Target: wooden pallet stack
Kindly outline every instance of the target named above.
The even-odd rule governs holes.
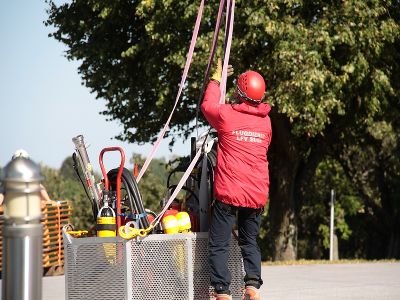
[[[72,209],[69,201],[60,201],[56,202],[48,203],[42,206],[42,218],[41,222],[43,225],[43,267],[46,271],[51,268],[63,267],[64,263],[64,250],[62,236],[62,228],[69,223],[72,213]],[[2,236],[3,218],[0,217],[0,271],[2,268]],[[0,216],[3,215],[3,207],[0,205]]]

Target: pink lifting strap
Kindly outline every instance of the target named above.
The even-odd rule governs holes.
[[[234,19],[234,15],[235,1],[233,0],[232,1],[228,0],[227,3],[227,12],[231,12],[230,13],[226,15],[230,16],[230,17],[229,21],[227,16],[226,22],[226,27],[225,32],[228,32],[228,36],[227,41],[224,58],[223,68],[221,82],[220,86],[221,94],[221,95],[219,103],[224,105],[225,101],[226,87],[227,74],[227,70],[229,59],[232,39],[233,25]]]
[[[138,177],[135,179],[138,183],[142,177],[147,169],[150,163],[153,158],[155,153],[158,149],[161,142],[169,126],[170,121],[175,110],[181,94],[186,80],[187,75],[191,62],[197,38],[202,16],[202,14],[204,7],[204,0],[202,0],[198,10],[198,13],[196,21],[194,30],[192,36],[191,42],[184,69],[179,89],[173,109],[159,136],[145,162],[139,173]]]
[[[156,218],[152,221],[152,225],[155,226],[159,223],[166,210],[167,210],[173,201],[176,197],[190,175],[198,160],[199,159],[203,149],[199,148],[195,156],[189,166],[180,180],[177,186],[174,190],[172,194],[162,210]]]
[[[196,130],[196,135],[198,138],[198,117],[200,104],[204,95],[205,88],[207,84],[209,79],[209,75],[211,67],[212,62],[216,51],[216,47],[218,42],[218,38],[220,29],[220,23],[222,18],[222,14],[225,2],[225,0],[220,0],[219,8],[217,18],[213,35],[212,44],[206,69],[201,88],[197,103],[196,112],[196,118],[195,116],[196,124],[195,126]]]

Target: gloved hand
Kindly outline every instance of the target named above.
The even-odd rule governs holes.
[[[222,62],[221,58],[218,58],[216,69],[214,72],[214,73],[211,78],[211,79],[215,80],[219,82],[221,81],[222,73]],[[234,72],[232,65],[228,65],[227,72],[227,77],[231,76]]]

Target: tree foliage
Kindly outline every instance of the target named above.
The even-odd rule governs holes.
[[[399,55],[395,45],[399,38],[398,1],[328,1],[277,0],[273,1],[237,1],[232,52],[232,61],[239,72],[249,68],[258,70],[265,74],[269,84],[268,100],[290,119],[295,133],[313,136],[319,135],[331,123],[359,107],[358,119],[367,122],[398,97],[398,84],[394,82]],[[123,123],[124,131],[119,137],[131,141],[145,142],[155,136],[163,123],[174,100],[192,31],[198,3],[190,1],[93,1],[76,1],[58,6],[50,2],[48,25],[53,25],[57,30],[51,35],[68,46],[66,57],[82,61],[79,69],[85,84],[100,98],[107,100],[107,108],[103,113]],[[197,94],[209,48],[218,1],[210,1],[205,10],[200,36],[186,94],[177,112],[172,125],[185,130],[193,117]]]
[[[281,0],[247,1],[237,0],[236,5],[231,61],[238,73],[250,68],[260,72],[267,80],[266,100],[275,106],[272,112],[273,138],[269,155],[271,163],[271,182],[270,199],[271,237],[275,246],[275,259],[293,259],[296,255],[297,222],[305,197],[307,184],[321,161],[328,155],[340,163],[349,178],[357,167],[357,161],[348,157],[353,149],[360,153],[365,146],[369,146],[377,127],[398,128],[400,89],[399,77],[400,71],[400,4],[398,0],[367,0],[335,1]],[[50,0],[47,25],[55,27],[52,37],[67,45],[66,58],[80,61],[79,71],[86,86],[100,98],[106,100],[106,109],[102,113],[110,119],[119,120],[124,127],[118,138],[132,142],[143,142],[153,140],[166,120],[175,99],[196,15],[197,2],[185,0],[179,1],[126,1],[74,0],[67,4],[57,5]],[[195,55],[183,96],[170,125],[172,130],[186,136],[191,134],[197,99],[209,52],[219,1],[209,1],[206,5]],[[377,159],[380,150],[372,145]],[[389,156],[380,156],[389,165]],[[362,200],[371,202],[371,194]],[[217,55],[222,56],[222,46]],[[227,83],[230,88],[235,81]]]
[[[304,202],[299,215],[299,258],[315,259],[328,258],[328,254],[330,234],[330,210],[331,190],[333,189],[336,195],[335,210],[335,232],[338,236],[339,244],[339,253],[341,258],[354,258],[354,247],[347,251],[346,245],[350,239],[359,239],[359,233],[356,228],[350,225],[352,218],[358,218],[365,213],[365,208],[362,200],[358,195],[351,182],[347,177],[343,169],[337,161],[331,159],[327,159],[320,163],[317,168],[314,176],[307,189]]]
[[[71,157],[67,157],[63,162],[60,170],[55,169],[45,166],[41,166],[41,171],[44,177],[43,185],[45,186],[51,199],[56,201],[60,200],[65,201],[65,200],[70,201],[72,208],[72,213],[71,224],[78,230],[88,230],[93,228],[95,226],[90,202],[80,181],[74,173],[65,172],[66,169],[72,169],[73,162]]]
[[[368,234],[369,244],[365,249],[365,254],[369,257],[400,257],[400,190],[399,186],[400,180],[400,159],[399,155],[400,147],[399,142],[400,135],[399,128],[399,119],[397,118],[396,122],[388,122],[385,117],[384,120],[375,123],[369,127],[369,135],[359,137],[358,148],[349,143],[344,145],[344,150],[341,156],[341,160],[344,168],[350,176],[351,181],[360,196],[364,201],[366,209],[370,215],[365,221],[369,228],[374,228]],[[377,243],[383,245],[381,248],[373,247]]]
[[[139,188],[144,202],[144,206],[150,209],[155,212],[158,212],[160,209],[162,204],[162,200],[166,197],[167,193],[166,180],[168,176],[167,163],[163,158],[159,159],[155,157],[150,164],[148,170],[144,175],[142,179],[139,183]],[[139,169],[142,166],[145,160],[140,154],[135,153],[132,155],[131,162],[139,165]]]

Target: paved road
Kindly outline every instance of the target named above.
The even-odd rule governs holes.
[[[262,299],[266,299],[270,300],[281,299],[296,300],[294,299],[314,300],[347,299],[396,300],[400,299],[400,263],[362,263],[358,264],[337,264],[315,265],[277,266],[266,266],[262,268],[263,278],[265,283],[262,287]]]
[[[298,299],[305,300],[329,300],[331,299],[340,300],[344,299],[361,300],[369,299],[374,300],[395,300],[400,299],[400,263],[362,263],[358,264],[340,264],[277,266],[263,266],[262,270],[263,274],[264,284],[261,289],[262,296],[261,299],[266,300],[294,300]],[[43,300],[64,300],[65,286],[65,276],[54,276],[43,278]]]

